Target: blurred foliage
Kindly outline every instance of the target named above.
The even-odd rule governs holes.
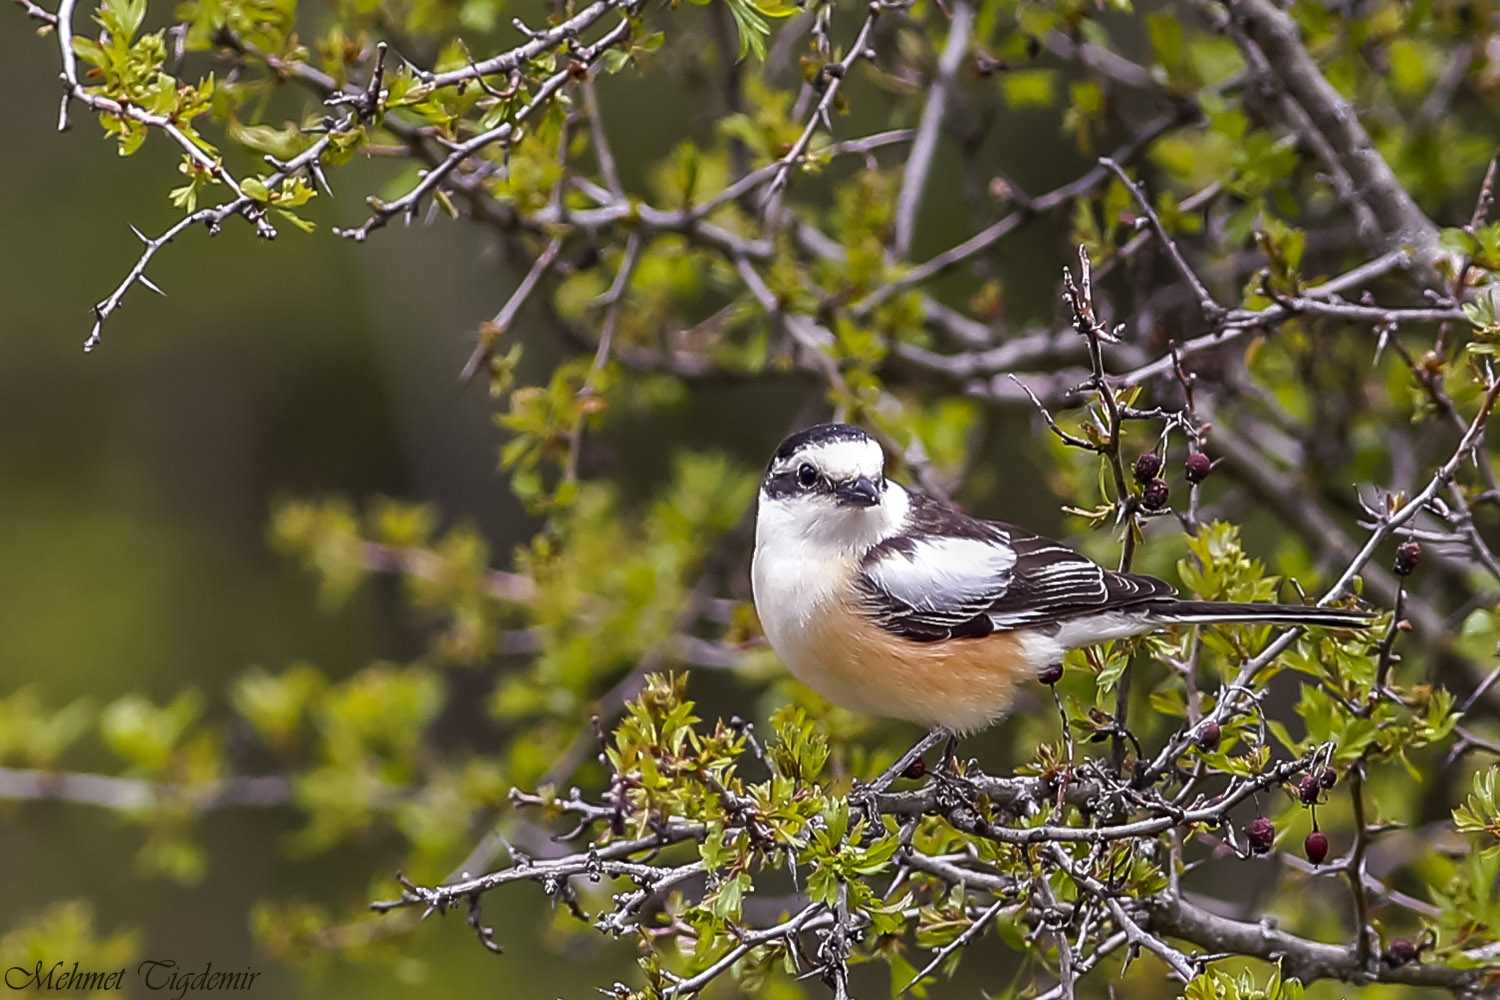
[[[543,334],[506,308],[476,330],[478,370],[497,406],[498,468],[527,517],[525,542],[499,551],[477,527],[405,500],[281,499],[271,514],[270,545],[314,575],[323,607],[339,614],[395,576],[422,648],[344,672],[311,662],[247,669],[223,691],[52,702],[40,679],[0,697],[0,763],[63,789],[85,754],[110,755],[89,795],[139,830],[136,871],[189,886],[223,863],[205,848],[204,815],[228,804],[278,808],[297,820],[273,847],[290,864],[372,852],[370,883],[353,893],[267,891],[249,919],[264,954],[315,970],[334,953],[421,980],[401,915],[370,916],[358,894],[389,896],[394,869],[421,886],[556,848],[584,790],[613,797],[613,813],[583,822],[596,848],[686,823],[707,881],[613,927],[625,994],[671,995],[673,979],[712,970],[749,930],[813,902],[858,924],[849,962],[882,968],[893,993],[936,994],[923,952],[946,949],[941,975],[975,964],[991,995],[1025,995],[1061,974],[1062,949],[1028,906],[1078,906],[1084,894],[1066,866],[1101,863],[1120,893],[1146,899],[1179,879],[1317,941],[1354,932],[1333,879],[1291,864],[1249,887],[1231,834],[1208,822],[1100,851],[1069,843],[1059,861],[925,817],[864,816],[853,783],[880,773],[908,735],[849,716],[780,678],[745,600],[742,571],[757,472],[747,454],[677,448],[661,420],[691,432],[690,403],[743,385],[793,385],[803,408],[744,405],[737,417],[767,447],[792,421],[828,411],[878,432],[900,472],[989,508],[1042,477],[1084,551],[1112,562],[1124,529],[1145,540],[1136,565],[1207,599],[1266,600],[1334,579],[1352,553],[1324,551],[1233,462],[1206,485],[1181,480],[1182,455],[1237,429],[1268,450],[1292,440],[1297,489],[1324,501],[1354,541],[1349,482],[1392,482],[1389,515],[1452,453],[1452,431],[1479,413],[1500,328],[1491,277],[1500,267],[1500,226],[1469,212],[1494,140],[1496,12],[1489,3],[1292,4],[1301,44],[1420,209],[1442,222],[1439,256],[1381,271],[1380,302],[1462,310],[1441,328],[1311,311],[1293,302],[1375,255],[1354,191],[1282,108],[1227,7],[993,0],[978,5],[949,86],[954,107],[927,195],[969,234],[1017,217],[1025,251],[972,249],[929,223],[904,234],[923,255],[894,253],[913,146],[906,130],[920,123],[953,22],[945,5],[708,0],[517,7],[493,0],[182,1],[172,12],[140,0],[101,0],[72,41],[84,94],[121,157],[161,145],[181,158],[164,203],[227,228],[246,221],[370,238],[387,221],[439,211],[490,227],[519,275],[536,268]],[[1047,780],[1108,758],[1124,690],[1133,740],[1174,747],[1172,780],[1254,780],[1282,753],[1332,768],[1340,795],[1266,789],[1241,810],[1273,821],[1285,860],[1304,828],[1330,832],[1342,848],[1374,831],[1413,831],[1382,877],[1400,888],[1371,920],[1391,968],[1398,934],[1452,969],[1493,965],[1500,856],[1492,699],[1465,704],[1500,635],[1482,569],[1451,556],[1419,596],[1456,616],[1456,636],[1309,632],[1254,677],[1265,697],[1227,715],[1214,740],[1183,741],[1269,639],[1263,626],[1189,629],[1069,654],[1055,717],[1037,694],[986,745],[986,758]],[[1001,374],[983,360],[1056,319],[1051,282],[1070,242],[1084,247],[1143,361],[1207,331],[1175,272],[1145,253],[1145,212],[1187,246],[1210,294],[1228,309],[1283,312],[1201,371],[1202,420],[1169,377],[1121,392],[1117,405],[1167,408],[1125,428],[1121,453],[1166,455],[1184,523],[1175,536],[1138,517],[1145,483],[1121,495],[1104,456],[1051,435],[1016,446]],[[141,952],[130,930],[99,940],[88,904],[65,901],[25,917],[0,943],[2,964],[122,964]],[[564,953],[619,911],[597,875],[552,884],[553,918],[533,896],[520,903]],[[718,994],[794,995],[804,956],[783,936],[744,949]],[[1181,987],[1187,998],[1298,998],[1305,986],[1266,961],[1206,969]],[[1145,206],[1111,173],[1040,210],[1018,177],[1055,184],[1123,140],[1151,194]],[[906,851],[973,861],[1024,886],[984,923],[970,886],[903,867]],[[1161,965],[1114,954],[1080,993],[1161,996]],[[329,208],[327,175],[374,187],[362,227]],[[746,718],[705,723],[687,696],[686,666],[707,687]],[[1050,396],[1061,430],[1100,442],[1099,412]],[[1085,805],[1059,802],[1053,814],[983,817],[1026,825],[1094,823]],[[1036,366],[1077,385],[1076,355],[1060,345]],[[1463,467],[1456,498],[1480,505],[1486,478]],[[254,286],[249,272],[202,278],[225,296]],[[975,930],[998,937],[1005,953],[957,948]],[[686,94],[694,115],[673,122],[667,98]],[[57,25],[22,2],[50,41]],[[1397,443],[1426,464],[1403,470]],[[1032,158],[1028,139],[1063,148]]]

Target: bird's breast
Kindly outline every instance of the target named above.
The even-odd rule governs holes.
[[[851,603],[856,562],[853,555],[816,560],[758,546],[752,566],[752,586],[757,609],[767,640],[795,677],[835,704],[864,714],[908,720],[929,727],[940,726],[959,732],[983,728],[1004,713],[1011,703],[1016,685],[1034,669],[1024,643],[1016,633],[1000,632],[981,638],[918,642],[887,632]]]
[[[807,675],[816,671],[819,658],[814,647],[820,621],[839,605],[838,591],[853,581],[854,557],[811,558],[808,553],[783,547],[757,546],[752,565],[752,589],[757,612],[766,636],[772,647],[795,675],[816,688]]]

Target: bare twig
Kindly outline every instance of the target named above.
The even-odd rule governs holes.
[[[558,238],[552,240],[534,262],[531,268],[494,318],[481,328],[476,346],[462,369],[459,379],[460,383],[467,383],[491,354],[496,341],[508,331],[521,308],[529,298],[545,273],[549,270],[555,261],[562,245],[562,240]]]
[[[819,126],[831,127],[828,113],[838,94],[843,81],[856,63],[869,54],[868,42],[876,20],[882,8],[879,0],[872,0],[866,17],[853,43],[839,62],[827,65],[818,73],[822,85],[822,94],[806,126],[788,151],[777,161],[773,176],[762,197],[761,210],[763,218],[769,221],[778,218],[782,193],[793,169],[805,154]]]
[[[171,783],[76,772],[0,768],[0,799],[45,801],[52,800],[99,806],[125,811],[144,809],[160,803],[185,804],[197,812],[236,807],[284,806],[292,801],[292,781],[285,776],[239,777],[199,785]]]
[[[934,77],[927,93],[927,98],[910,155],[907,160],[897,201],[892,250],[895,257],[904,258],[909,252],[945,113],[954,77],[967,50],[975,12],[968,0],[959,0],[954,6],[947,40]]]
[[[1121,165],[1112,159],[1105,158],[1100,161],[1102,165],[1115,174],[1135,199],[1150,223],[1152,229],[1173,262],[1179,273],[1194,291],[1205,319],[1212,323],[1221,317],[1225,311],[1213,298],[1192,268],[1187,262],[1175,240],[1167,231],[1145,192],[1129,176]]]

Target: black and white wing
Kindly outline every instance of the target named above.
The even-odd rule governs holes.
[[[1015,577],[1005,594],[998,597],[989,614],[997,629],[1007,629],[1090,614],[1127,608],[1147,602],[1175,598],[1176,589],[1164,581],[1151,577],[1107,570],[1057,542],[1004,525],[1017,556]]]
[[[995,632],[1040,625],[1174,597],[1175,589],[1159,579],[1106,570],[1065,546],[1009,525],[972,519],[941,502],[914,494],[912,516],[907,533],[876,545],[865,557],[856,583],[866,611],[884,629],[920,642],[985,635]]]
[[[879,544],[866,555],[856,582],[866,611],[883,629],[921,642],[959,637],[981,637],[997,630],[990,611],[1014,584],[1017,555],[1003,538],[983,539],[973,537],[904,535]]]

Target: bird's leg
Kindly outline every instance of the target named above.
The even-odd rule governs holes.
[[[949,732],[940,767],[942,772],[949,776],[958,776],[956,752],[959,741],[959,735]]]
[[[977,789],[973,781],[960,772],[956,753],[960,738],[958,734],[949,732],[941,763],[933,775],[939,794],[939,803],[946,807],[962,804],[971,806],[977,797]]]
[[[902,776],[907,769],[925,753],[946,738],[955,739],[946,729],[936,728],[927,734],[878,777],[875,781],[864,787],[861,791],[868,794],[874,794],[884,791],[898,777]]]

